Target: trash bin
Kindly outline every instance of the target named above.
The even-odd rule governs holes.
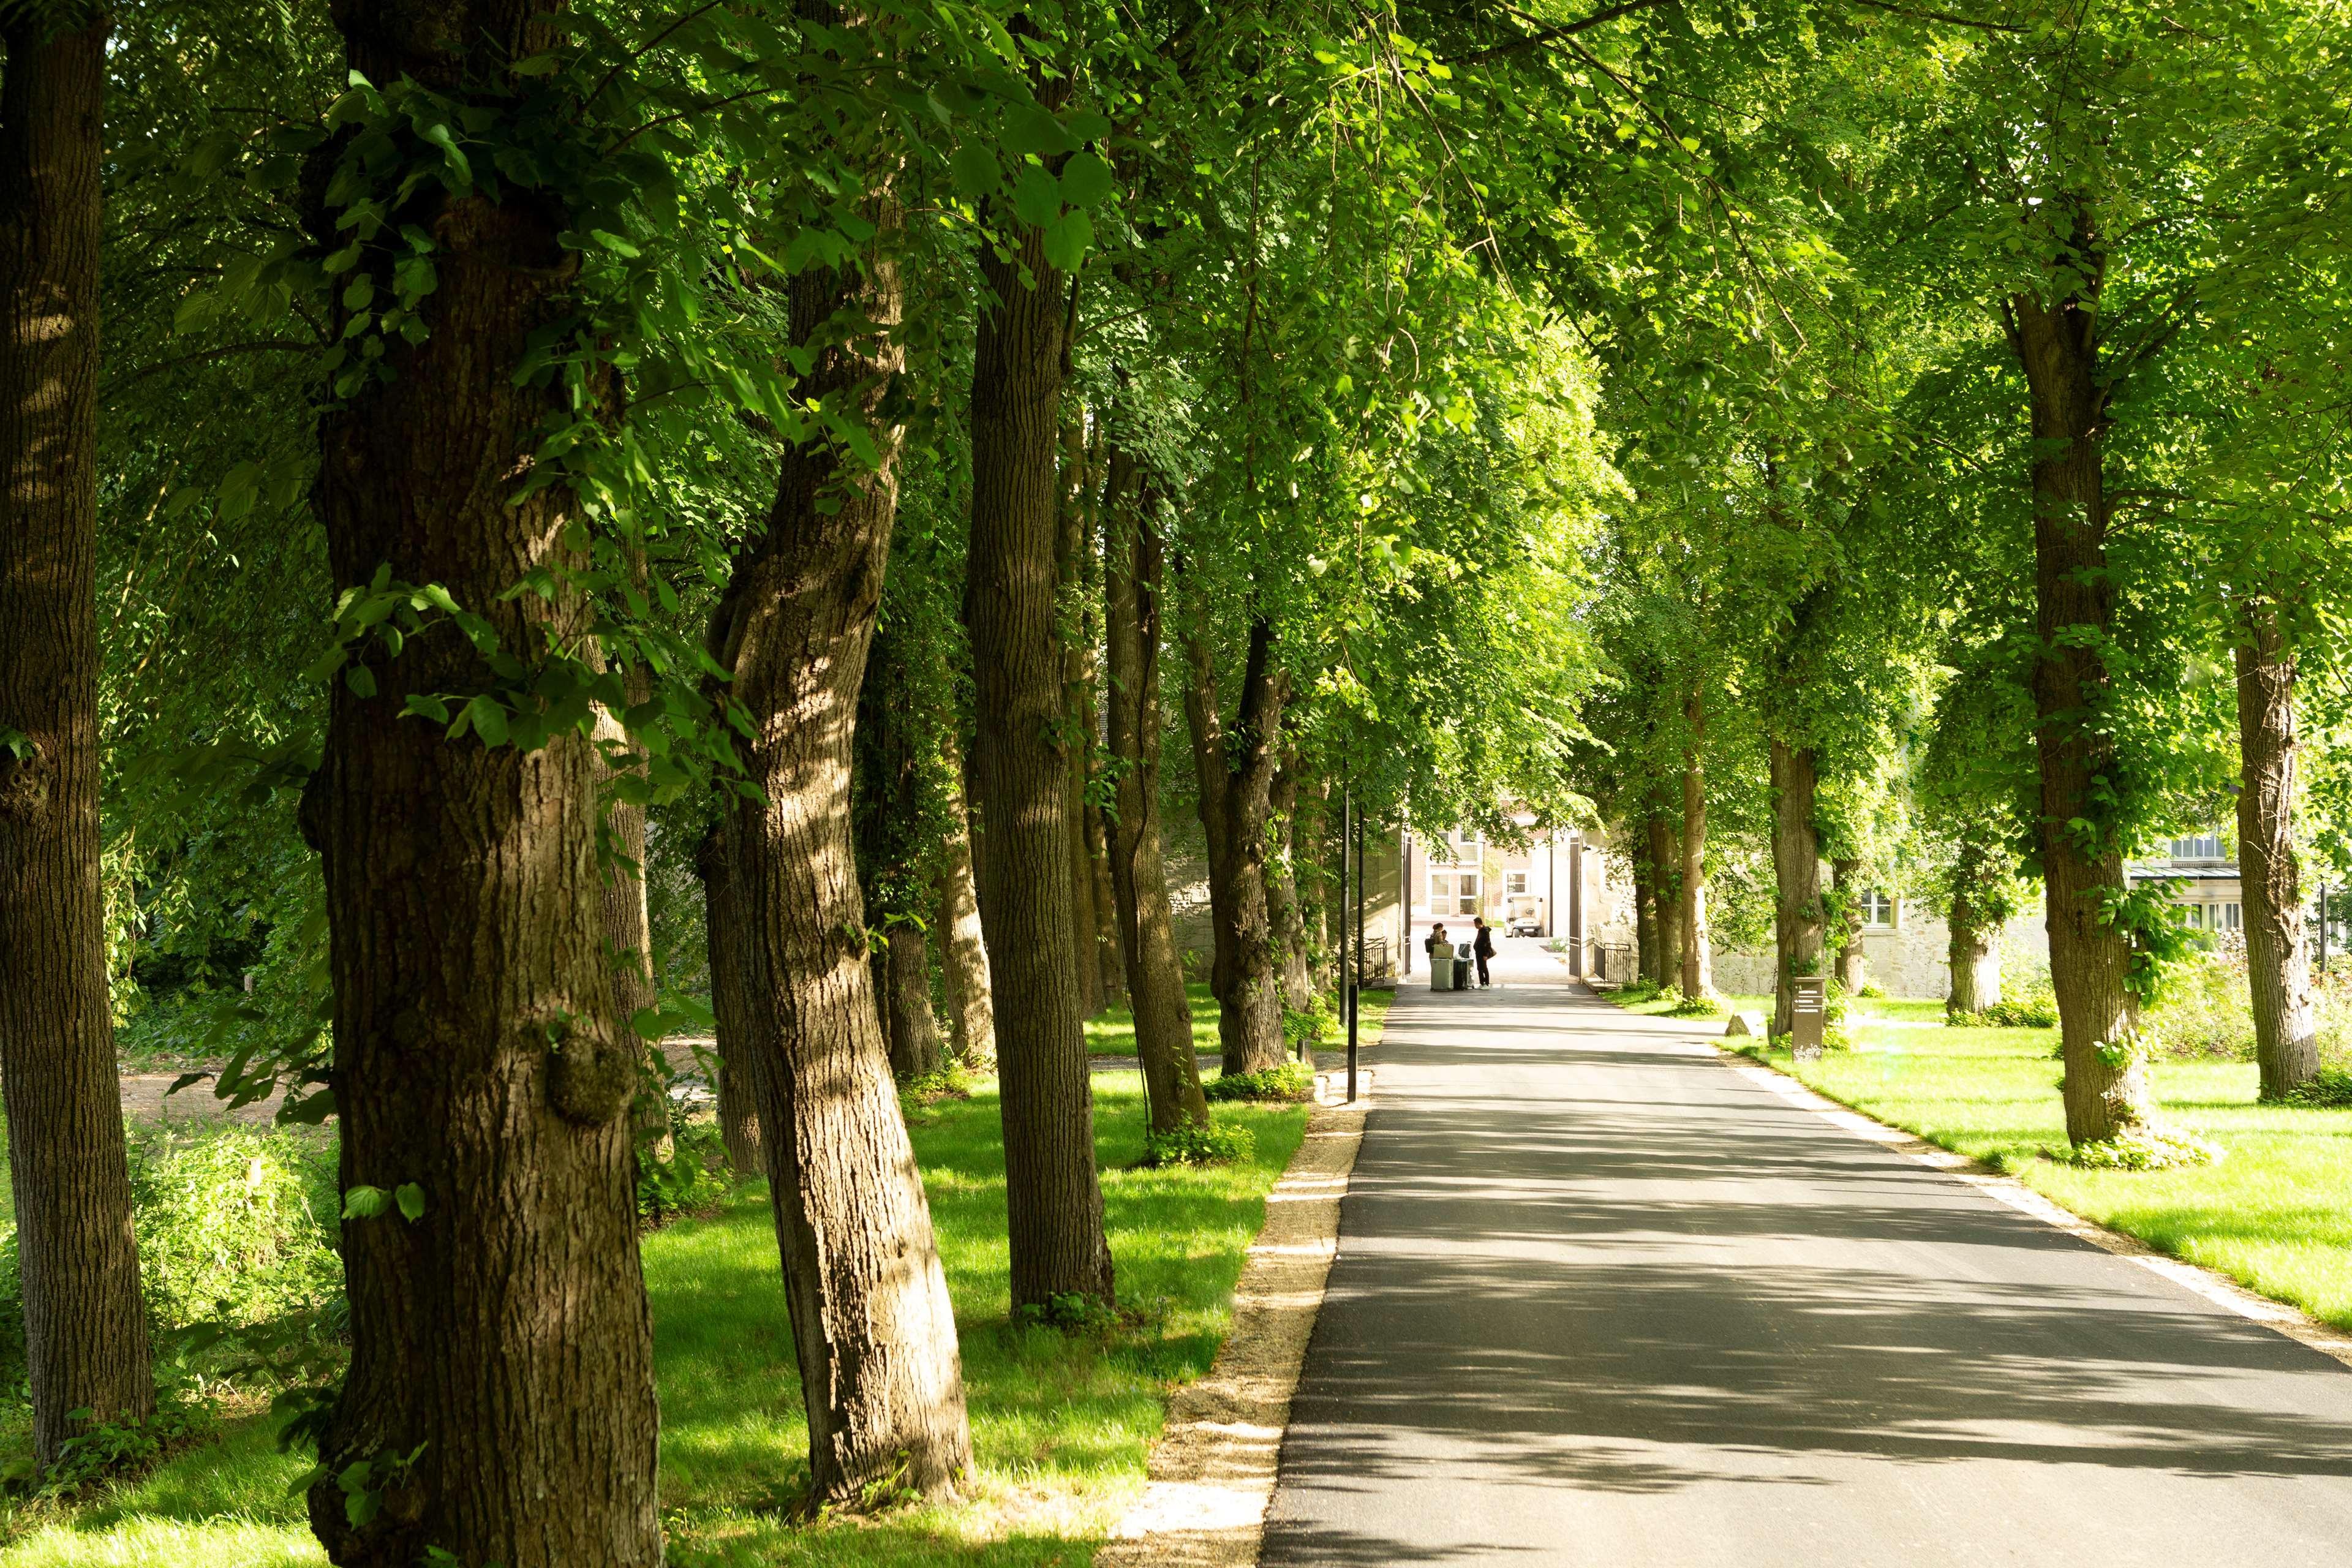
[[[1456,955],[1454,961],[1454,986],[1455,990],[1465,991],[1473,987],[1473,970],[1474,961],[1471,950],[1466,944],[1456,948]]]
[[[1452,990],[1455,987],[1454,949],[1453,944],[1440,942],[1430,948],[1430,988],[1433,992]]]

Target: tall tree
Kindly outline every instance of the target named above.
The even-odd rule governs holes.
[[[937,911],[934,922],[948,1010],[950,1041],[957,1062],[974,1068],[992,1071],[997,1062],[991,973],[979,910],[973,861],[973,845],[966,803],[961,747],[953,726],[942,727],[940,756],[949,824],[942,845],[936,883]]]
[[[748,1042],[773,1052],[753,1075],[811,1440],[813,1487],[824,1499],[852,1499],[887,1479],[929,1495],[949,1489],[971,1465],[971,1449],[956,1329],[925,1194],[901,1117],[868,961],[866,910],[856,874],[851,784],[856,721],[896,513],[900,428],[889,395],[904,368],[901,202],[894,151],[844,118],[832,129],[869,239],[863,253],[803,271],[789,282],[791,342],[812,361],[801,394],[842,424],[785,451],[764,533],[740,557],[712,626],[714,652],[751,728],[746,763],[759,793],[730,815],[730,863],[740,884],[754,1004],[770,1014]],[[844,27],[845,47],[865,47]]]
[[[1775,874],[1776,989],[1772,1035],[1793,1033],[1794,977],[1821,973],[1825,924],[1819,883],[1820,843],[1815,816],[1817,787],[1816,759],[1811,748],[1793,746],[1777,735],[1769,741],[1769,762],[1774,804],[1772,851]]]
[[[2314,1080],[2319,1069],[2318,1044],[2311,1000],[2311,973],[2305,948],[2305,910],[2294,834],[2297,781],[2296,663],[2280,627],[2276,605],[2249,603],[2234,651],[2242,779],[2236,803],[2246,946],[2261,1097],[2279,1100]]]
[[[1166,881],[1160,815],[1161,735],[1161,589],[1164,552],[1154,514],[1159,500],[1138,479],[1132,458],[1114,447],[1107,499],[1106,608],[1108,745],[1118,781],[1110,862],[1139,1060],[1145,1075],[1154,1131],[1169,1131],[1186,1122],[1206,1126],[1208,1114],[1192,1042],[1192,1020]]]
[[[975,803],[985,826],[979,897],[992,978],[1007,1178],[1013,1306],[1046,1310],[1067,1299],[1112,1300],[1113,1275],[1094,1150],[1091,1088],[1083,1036],[1078,963],[1094,938],[1071,921],[1076,843],[1071,828],[1064,653],[1056,625],[1058,441],[1068,282],[1047,259],[1044,232],[998,203],[990,211],[1006,231],[982,257],[984,301],[976,344],[971,403],[972,497],[965,616],[971,640],[979,726],[971,760]],[[1067,95],[1064,78],[1040,96],[1052,110]]]
[[[115,1065],[100,868],[99,644],[96,597],[98,322],[107,24],[76,5],[16,5],[0,18],[0,1090],[5,1093],[37,1462],[46,1468],[83,1423],[143,1416],[153,1399]]]
[[[1222,711],[1214,654],[1203,606],[1195,605],[1183,637],[1188,666],[1185,690],[1200,815],[1207,840],[1213,939],[1212,986],[1219,1003],[1223,1070],[1230,1075],[1257,1072],[1279,1064],[1284,1051],[1281,1015],[1283,998],[1267,864],[1279,736],[1291,679],[1276,659],[1275,626],[1263,613],[1250,618],[1247,655],[1235,716],[1228,727]]]
[[[454,740],[403,713],[406,699],[470,691],[475,719],[508,706],[481,644],[526,661],[579,644],[590,631],[572,489],[560,481],[514,494],[568,389],[520,372],[547,323],[568,310],[576,264],[561,197],[504,200],[455,175],[405,192],[400,220],[434,237],[437,288],[418,302],[424,341],[378,337],[385,376],[355,375],[320,421],[321,462],[314,495],[347,627],[362,600],[431,584],[483,631],[373,642],[332,693],[324,759],[305,799],[306,826],[322,858],[332,939],[335,1071],[343,1188],[402,1194],[398,1211],[355,1204],[342,1230],[352,1308],[352,1363],[322,1436],[310,1519],[338,1563],[406,1567],[432,1549],[513,1568],[659,1563],[650,1327],[638,1259],[630,1119],[639,1051],[614,1010],[598,894],[596,750],[575,724],[529,748],[501,722]],[[478,0],[457,10],[424,0],[359,0],[336,13],[353,73],[502,113],[505,64],[555,48],[562,34],[552,0]],[[355,166],[317,194],[315,242],[344,247],[337,209],[368,188]],[[355,272],[388,299],[396,291],[391,245],[363,244]],[[547,594],[509,594],[531,571],[546,574]],[[368,296],[355,287],[342,297],[354,321]]]

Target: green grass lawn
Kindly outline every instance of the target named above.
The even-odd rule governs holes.
[[[1798,1068],[1783,1050],[1748,1050],[1829,1096],[1878,1119],[2005,1171],[2066,1208],[2352,1330],[2352,1110],[2288,1109],[2257,1104],[2257,1069],[2251,1062],[2159,1060],[2151,1070],[2164,1120],[2220,1147],[2224,1158],[2213,1165],[2141,1173],[2078,1169],[2043,1156],[2065,1146],[2054,1029],[1947,1028],[1940,1002],[1873,1001],[1863,1005],[1871,1017],[1852,1026],[1854,1047]]]
[[[1133,1057],[1136,1051],[1132,1014],[1124,1004],[1113,1005],[1085,1025],[1088,1053],[1095,1056]],[[1217,1005],[1206,982],[1187,983],[1196,1052],[1213,1055],[1221,1049]],[[1360,994],[1360,1050],[1378,1039],[1393,992],[1366,989]],[[1344,1053],[1345,1031],[1341,1027],[1317,1047],[1325,1058],[1334,1051]]]
[[[1136,1055],[1132,1012],[1125,1003],[1107,1006],[1105,1012],[1086,1023],[1085,1031],[1089,1055],[1131,1057]],[[1206,982],[1189,982],[1186,986],[1196,1051],[1213,1053],[1220,1050],[1218,1005]]]
[[[1107,1333],[1063,1333],[1009,1322],[1003,1159],[993,1083],[921,1112],[912,1128],[956,1304],[978,1468],[964,1501],[836,1523],[793,1528],[774,1513],[804,1472],[805,1434],[768,1206],[754,1192],[706,1219],[681,1221],[644,1243],[663,1420],[661,1495],[671,1562],[680,1564],[1083,1564],[1142,1483],[1146,1447],[1162,1427],[1166,1394],[1205,1372],[1228,1324],[1232,1287],[1264,1215],[1264,1198],[1300,1141],[1307,1111],[1300,1106],[1221,1105],[1218,1113],[1255,1131],[1255,1158],[1232,1168],[1138,1170],[1144,1124],[1137,1074],[1097,1074],[1097,1143],[1120,1298],[1132,1321]],[[225,1421],[218,1437],[78,1510],[26,1510],[1,1524],[0,1568],[104,1564],[109,1568],[265,1568],[324,1563],[292,1488],[305,1463],[277,1453],[266,1418]]]

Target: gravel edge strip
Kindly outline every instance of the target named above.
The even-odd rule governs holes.
[[[2010,1207],[2108,1253],[2136,1264],[2181,1288],[2352,1368],[2352,1335],[2311,1317],[2293,1306],[2252,1291],[2217,1272],[2166,1254],[2137,1237],[2103,1226],[2058,1205],[2015,1178],[1856,1110],[1817,1091],[1779,1068],[1707,1042],[1726,1066],[1795,1106],[1811,1111],[1855,1136],[1881,1144],[1958,1181]]]
[[[1370,1103],[1370,1073],[1366,1069],[1355,1104],[1343,1103],[1345,1072],[1319,1075],[1318,1100],[1299,1148],[1267,1198],[1266,1217],[1236,1284],[1232,1327],[1207,1375],[1171,1396],[1166,1429],[1149,1458],[1145,1494],[1122,1518],[1095,1559],[1096,1568],[1244,1568],[1256,1563],[1291,1405],[1337,1248],[1340,1202],[1348,1189]]]

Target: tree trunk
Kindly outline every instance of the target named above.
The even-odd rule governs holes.
[[[1275,858],[1269,870],[1269,911],[1280,970],[1284,1007],[1303,1013],[1313,1005],[1313,986],[1308,973],[1307,942],[1296,865],[1296,832],[1298,794],[1295,761],[1280,766],[1269,798],[1276,836]]]
[[[1946,1008],[1949,1014],[1976,1014],[2001,998],[1998,942],[2002,921],[1984,896],[1986,886],[2000,875],[1994,848],[1972,831],[1962,837],[1958,848],[1948,922],[1948,964],[1950,984]]]
[[[721,823],[706,833],[697,851],[696,868],[704,889],[706,947],[716,1026],[718,1121],[730,1166],[740,1175],[766,1177],[767,1166],[758,1111],[760,1093],[753,1075],[774,1050],[772,1043],[753,1044],[751,1034],[770,1021],[766,1010],[758,1005],[747,978],[743,935],[748,924],[727,846],[730,836]]]
[[[106,23],[45,35],[37,5],[5,24],[5,75],[0,78],[0,1092],[5,1098],[37,1463],[46,1469],[89,1410],[99,1422],[146,1415],[154,1404],[114,1056],[101,895],[96,595],[96,398]]]
[[[2275,605],[2249,602],[2235,654],[2242,784],[2237,800],[2243,911],[2261,1098],[2276,1100],[2315,1079],[2319,1065],[2305,940],[2298,858],[2293,838],[2298,752],[2295,703],[2296,660],[2282,635]]]
[[[635,1040],[642,1052],[659,1053],[660,1044],[636,1036],[635,1020],[659,1005],[651,960],[650,922],[644,871],[647,838],[645,807],[613,797],[614,780],[641,767],[629,755],[630,740],[614,714],[599,710],[595,734],[598,750],[597,786],[604,816],[601,891],[602,928],[612,968],[614,1015],[625,1038]],[[658,1088],[661,1074],[644,1078],[635,1111],[638,1142],[660,1146],[666,1159],[670,1133],[669,1105]],[[650,696],[650,678],[642,668],[633,668],[624,677],[632,706]],[[604,752],[607,746],[619,752],[619,766]]]
[[[1769,742],[1769,762],[1774,801],[1773,852],[1776,889],[1776,993],[1772,1036],[1793,1034],[1793,979],[1820,973],[1824,944],[1824,912],[1820,894],[1818,831],[1815,824],[1817,783],[1816,757],[1811,748],[1796,748],[1776,736]]]
[[[1685,905],[1681,896],[1684,861],[1674,821],[1663,812],[1654,812],[1649,818],[1649,842],[1652,858],[1660,984],[1663,989],[1682,984]]]
[[[403,713],[408,696],[495,689],[474,643],[438,622],[390,654],[383,642],[352,649],[373,685],[333,684],[322,763],[305,795],[304,822],[322,858],[330,923],[341,1184],[422,1198],[415,1220],[394,1209],[341,1226],[352,1323],[350,1367],[320,1441],[321,1474],[309,1490],[312,1526],[337,1563],[405,1568],[431,1549],[511,1568],[660,1563],[650,1325],[638,1260],[631,1122],[640,1050],[615,1014],[599,896],[595,747],[575,729],[535,750],[444,733]],[[415,346],[391,339],[383,370],[323,415],[314,505],[327,533],[333,593],[366,592],[381,566],[397,582],[436,584],[493,628],[507,654],[528,659],[589,637],[593,607],[567,575],[588,563],[565,540],[581,521],[562,482],[516,496],[549,420],[569,412],[563,388],[516,375],[544,331],[570,313],[576,255],[561,242],[572,220],[556,199],[420,194],[401,216],[435,239],[438,286],[422,310],[430,335]],[[380,83],[406,79],[463,100],[512,59],[558,47],[553,0],[479,0],[457,23],[419,0],[379,0],[338,10],[352,68]],[[378,248],[358,269],[388,295],[391,256]],[[341,245],[331,208],[314,199],[320,245]],[[507,596],[527,573],[543,573],[550,591]],[[361,1478],[373,1513],[348,1508]]]
[[[1072,924],[1076,839],[1070,829],[1063,649],[1056,627],[1055,436],[1063,377],[1064,277],[1046,262],[1040,232],[998,213],[1019,237],[1009,256],[984,249],[981,268],[991,301],[981,314],[971,399],[972,495],[965,615],[971,639],[979,724],[972,774],[986,840],[981,861],[981,908],[993,980],[1007,1179],[1013,1308],[1052,1310],[1061,1297],[1110,1302],[1114,1285],[1094,1151],[1092,1100],[1081,1021],[1078,951],[1092,929]]]
[[[1117,765],[1117,799],[1110,863],[1138,1047],[1154,1131],[1169,1131],[1186,1122],[1204,1126],[1210,1121],[1193,1047],[1192,1020],[1166,883],[1160,815],[1160,680],[1162,549],[1154,517],[1155,496],[1131,480],[1132,461],[1116,448],[1112,454],[1108,504],[1106,609],[1109,752]]]
[[[1101,608],[1104,602],[1104,556],[1094,536],[1100,514],[1102,485],[1099,426],[1095,456],[1090,462],[1081,586],[1083,596],[1080,622],[1081,675],[1076,720],[1085,742],[1081,791],[1084,841],[1079,848],[1090,878],[1090,905],[1095,920],[1095,946],[1106,1005],[1125,1005],[1129,999],[1124,956],[1108,857],[1110,835],[1106,798],[1108,788],[1101,746],[1103,715],[1097,705],[1104,674],[1098,651],[1103,632]]]
[[[1057,552],[1062,625],[1068,629],[1063,647],[1065,716],[1071,733],[1065,752],[1069,772],[1064,802],[1071,846],[1068,860],[1069,917],[1076,938],[1075,957],[1082,1015],[1098,1016],[1108,1000],[1103,976],[1107,959],[1097,944],[1102,926],[1095,902],[1095,881],[1089,851],[1086,787],[1092,770],[1092,669],[1086,565],[1091,552],[1086,527],[1087,455],[1083,437],[1083,410],[1066,408],[1061,434],[1062,463],[1057,511]]]
[[[983,938],[973,871],[972,843],[963,788],[960,742],[950,727],[944,737],[941,763],[950,795],[948,805],[950,825],[942,843],[940,868],[936,879],[937,912],[935,923],[949,1016],[950,1037],[957,1062],[974,1071],[993,1071],[997,1061],[989,961]]]
[[[932,1006],[929,944],[920,927],[911,922],[900,925],[889,933],[886,963],[888,1051],[893,1073],[899,1080],[909,1080],[939,1072],[941,1066],[940,1037]]]
[[[751,724],[746,765],[762,798],[740,801],[730,820],[733,865],[743,884],[751,983],[766,1019],[751,1037],[772,1051],[757,1076],[778,1239],[809,1426],[813,1491],[823,1500],[852,1500],[880,1483],[935,1495],[951,1487],[971,1460],[957,1334],[923,1186],[903,1124],[866,959],[866,914],[856,877],[851,785],[856,716],[894,522],[899,434],[884,407],[904,363],[897,338],[903,294],[895,259],[896,198],[886,187],[867,201],[878,238],[862,264],[803,271],[790,283],[791,338],[815,353],[800,392],[863,421],[872,432],[878,465],[867,471],[829,442],[787,449],[764,534],[739,557],[713,623],[714,654]]]
[[[1236,1076],[1278,1066],[1284,1058],[1281,994],[1265,863],[1276,746],[1286,695],[1286,679],[1274,668],[1274,629],[1265,616],[1254,616],[1239,711],[1230,735],[1224,730],[1211,646],[1195,607],[1195,623],[1184,637],[1189,667],[1186,699],[1199,790],[1199,810],[1208,841],[1213,918],[1215,940],[1212,985],[1219,1002],[1223,1072]]]
[[[1680,942],[1682,990],[1687,997],[1713,994],[1705,870],[1706,809],[1702,756],[1705,733],[1705,712],[1700,693],[1695,688],[1686,699],[1685,714],[1688,736],[1682,778],[1683,811]]]
[[[1858,858],[1838,858],[1832,860],[1832,886],[1839,896],[1840,912],[1834,978],[1842,992],[1850,996],[1858,994],[1866,980],[1865,953],[1862,939],[1864,923],[1860,900],[1865,890],[1861,885],[1862,863]]]
[[[1318,777],[1311,788],[1302,791],[1292,845],[1293,867],[1303,873],[1299,891],[1303,914],[1302,933],[1310,994],[1337,984],[1329,921],[1330,881],[1324,858],[1328,837],[1329,779]]]
[[[1662,986],[1656,881],[1654,870],[1654,860],[1645,829],[1637,837],[1632,829],[1627,830],[1628,859],[1633,891],[1637,980],[1656,986]]]
[[[2108,522],[2101,447],[2107,395],[2098,363],[2096,296],[2099,252],[2087,213],[2076,204],[2074,245],[2083,254],[2084,290],[2048,308],[2026,295],[2011,300],[2012,342],[2031,394],[2038,647],[2033,679],[2038,714],[2041,834],[2053,979],[2061,1017],[2063,1096],[2069,1138],[2078,1144],[2112,1139],[2148,1121],[2152,1102],[2137,1042],[2137,1005],[2127,986],[2132,957],[2129,934],[2101,917],[2107,898],[2126,890],[2123,853],[2104,794],[2113,784],[2114,747],[2107,734],[2105,647],[2112,629],[2115,587],[2105,548]]]
[[[859,698],[853,785],[857,869],[867,924],[883,937],[870,956],[875,987],[893,1070],[902,1079],[937,1072],[940,1058],[939,1033],[930,1001],[929,943],[919,923],[935,900],[935,873],[930,862],[940,844],[932,824],[917,741],[916,716],[922,702],[898,637],[885,630],[873,637]]]

